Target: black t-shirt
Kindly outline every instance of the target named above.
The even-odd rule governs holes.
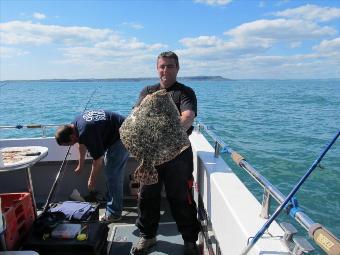
[[[171,95],[171,96],[180,113],[187,110],[191,110],[194,111],[196,117],[197,115],[197,100],[194,90],[187,86],[178,82],[175,83],[175,84],[165,90]],[[139,106],[139,105],[144,98],[145,97],[149,94],[151,94],[161,89],[159,82],[158,84],[153,85],[144,87],[140,94],[139,98],[135,106]],[[190,127],[187,132],[189,136],[190,135],[194,127]]]
[[[72,124],[74,124],[78,133],[79,139],[79,144],[84,144],[92,157],[95,160],[103,156],[108,147],[118,140],[120,138],[119,133],[119,129],[125,118],[117,113],[101,110],[90,110],[92,111],[87,111],[80,115],[76,117]]]

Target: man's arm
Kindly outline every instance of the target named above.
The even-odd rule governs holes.
[[[78,142],[78,146],[79,158],[78,165],[76,169],[75,170],[74,169],[75,173],[79,174],[82,170],[84,165],[86,153],[87,149],[85,145],[83,144],[79,144]]]
[[[181,119],[180,118],[181,125],[186,129],[184,130],[188,130],[193,124],[195,116],[195,112],[191,110],[186,110],[182,112],[180,117]]]
[[[89,179],[88,180],[88,187],[89,191],[90,191],[94,190],[96,181],[96,179],[102,167],[103,163],[103,156],[101,156],[101,157],[95,160],[93,160],[92,165],[92,167]]]
[[[195,93],[192,89],[188,87],[184,87],[184,89],[181,94],[180,98],[180,102],[181,122],[182,126],[184,127],[186,131],[190,130],[193,124],[194,120],[197,115],[197,99]]]

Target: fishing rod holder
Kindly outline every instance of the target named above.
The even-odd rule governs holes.
[[[293,237],[293,241],[295,245],[292,252],[293,255],[299,255],[308,254],[313,251],[314,251],[314,247],[305,239],[307,238],[301,237]]]
[[[215,141],[214,148],[214,157],[216,158],[220,157],[218,156],[220,155],[227,152],[227,148],[223,146],[223,143],[222,145],[219,141]]]
[[[226,153],[230,150],[227,145],[223,142],[221,138],[219,137],[205,125],[201,123],[197,123],[195,126],[195,130],[202,133],[203,131],[207,133],[213,140],[214,146],[214,157],[217,158],[221,155],[220,154]]]
[[[47,129],[52,128],[56,128],[61,125],[51,124],[44,124],[46,125],[40,124],[31,124],[23,125],[17,124],[19,125],[5,126],[0,126],[0,129],[41,129],[42,135],[43,138],[47,137]]]
[[[290,223],[286,222],[279,223],[279,224],[283,230],[284,231],[284,235],[282,239],[283,243],[288,247],[290,247],[290,246],[293,241],[293,236],[298,232],[296,228]]]
[[[268,219],[270,215],[269,216],[269,212],[271,201],[271,197],[270,190],[265,188],[264,189],[262,201],[262,206],[260,216],[265,219]]]
[[[305,238],[296,236],[294,235],[298,233],[298,230],[290,223],[286,222],[282,222],[278,225],[280,225],[284,232],[284,235],[281,241],[282,241],[287,248],[291,251],[293,255],[298,255],[307,254],[314,250],[314,248]]]

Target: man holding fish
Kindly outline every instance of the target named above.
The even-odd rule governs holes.
[[[193,170],[193,155],[191,146],[172,159],[156,167],[158,174],[158,182],[150,185],[142,185],[138,199],[138,209],[139,215],[136,224],[140,231],[140,239],[131,249],[132,254],[146,254],[149,249],[156,244],[156,238],[158,226],[160,218],[160,210],[161,190],[164,183],[168,202],[169,202],[172,214],[175,221],[184,241],[184,254],[189,255],[199,254],[198,248],[196,243],[200,229],[200,224],[197,219],[197,210],[195,202],[192,196],[192,192],[193,178],[192,174]],[[155,85],[145,87],[141,92],[136,107],[140,105],[145,97],[164,88],[170,94],[180,114],[180,122],[182,127],[187,131],[187,135],[190,135],[193,129],[192,125],[197,113],[197,101],[195,93],[191,88],[177,82],[177,74],[179,70],[178,56],[174,52],[169,51],[160,53],[157,59],[157,70],[159,77],[159,83]]]

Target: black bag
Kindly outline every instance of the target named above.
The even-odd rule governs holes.
[[[82,222],[74,223],[66,222],[69,224],[81,224],[83,230],[80,232],[86,234],[87,240],[80,240],[76,237],[68,238],[52,238],[51,235],[45,235],[39,236],[35,234],[34,225],[22,247],[26,250],[32,250],[37,252],[41,255],[75,255],[79,254],[84,255],[99,255],[106,254],[108,228],[107,224],[99,222],[86,222]],[[64,222],[59,224],[66,223]]]
[[[65,219],[65,214],[61,212],[57,212],[51,213],[52,212],[47,212],[38,216],[38,217],[34,222],[32,227],[32,231],[34,235],[38,237],[42,237],[45,235],[49,235],[54,228],[61,222]]]

